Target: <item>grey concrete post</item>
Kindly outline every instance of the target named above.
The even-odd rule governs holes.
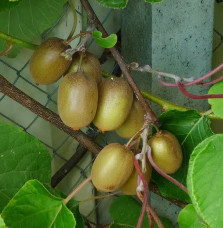
[[[214,0],[165,0],[161,3],[155,4],[150,4],[146,3],[142,0],[130,0],[126,10],[122,10],[122,54],[127,61],[138,61],[141,65],[149,64],[155,69],[179,75],[183,77],[199,77],[211,70],[212,46],[213,24],[214,4]],[[208,109],[208,105],[207,101],[197,101],[185,98],[177,89],[163,87],[158,84],[156,78],[148,74],[134,73],[136,81],[140,87],[168,100],[172,101],[180,105],[203,109]],[[189,91],[198,94],[207,93],[208,87],[196,87],[189,88]]]

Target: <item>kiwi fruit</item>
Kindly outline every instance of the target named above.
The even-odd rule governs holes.
[[[99,95],[98,106],[95,118],[94,117],[93,123],[102,131],[108,131],[113,130],[119,127],[126,119],[130,111],[132,105],[133,99],[133,92],[128,83],[122,78],[115,77],[113,78],[108,78],[102,81],[99,85]]]
[[[96,56],[89,52],[84,52],[86,53],[82,53],[82,58],[81,62],[80,69],[81,70],[90,76],[92,76],[96,81],[98,84],[102,79],[102,72],[99,60],[98,59]],[[68,73],[75,72],[79,71],[78,70],[78,67],[80,63],[80,60],[81,52],[77,52],[73,55],[72,60],[72,62],[68,70]]]
[[[124,138],[130,138],[136,134],[143,126],[144,122],[144,115],[145,113],[139,101],[135,98],[134,98],[132,106],[129,114],[127,118],[123,124],[118,128],[116,129],[116,133],[120,136]]]
[[[54,38],[49,38],[40,44],[33,54],[30,61],[30,72],[34,80],[37,84],[47,85],[55,82],[66,72],[69,67],[71,63],[72,59],[69,55],[62,55],[65,51],[71,48],[68,43],[64,40],[59,38],[53,37]]]
[[[97,84],[93,78],[86,74],[82,72],[75,73],[71,73],[66,75],[62,80],[59,86],[58,95],[58,109],[59,115],[63,122],[68,126],[76,130],[80,128],[85,127],[91,123],[95,115],[97,109],[98,95],[98,91]]]
[[[134,166],[133,162],[134,160],[134,154],[128,149],[124,146],[118,143],[113,143],[104,147],[99,154],[95,160],[93,164],[91,174],[93,183],[97,190],[103,192],[112,192],[119,189],[126,182],[130,176],[133,170]]]
[[[136,195],[136,191],[138,178],[138,174],[136,170],[137,169],[134,169],[130,177],[129,178],[120,189],[124,194],[129,195]],[[146,173],[144,174],[147,181],[148,184],[151,178],[152,172],[152,167],[148,161],[146,161]]]
[[[152,157],[156,165],[163,171],[168,174],[172,174],[176,172],[180,167],[182,163],[183,157],[182,150],[179,143],[177,139],[173,134],[168,131],[164,130],[161,130],[153,136],[150,138],[149,143],[150,147],[151,145]]]

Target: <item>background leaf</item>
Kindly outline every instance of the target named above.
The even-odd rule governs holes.
[[[134,199],[130,196],[123,195],[114,200],[110,207],[109,212],[111,216],[114,220],[114,224],[111,225],[111,228],[128,228],[131,226],[136,227],[141,210],[141,205]],[[165,228],[173,228],[172,224],[168,219],[164,218],[160,218]],[[147,216],[145,216],[143,223],[142,228],[147,228],[149,227],[148,220]],[[155,224],[154,228],[158,228],[156,224]]]
[[[2,215],[7,226],[11,228],[22,228],[27,227],[38,228],[59,227],[74,228],[76,223],[72,213],[63,203],[63,199],[53,196],[41,183],[36,180],[31,180],[26,183],[13,198],[3,210]]]
[[[222,195],[223,187],[223,183],[222,179],[223,175],[223,134],[217,134],[208,138],[199,144],[194,150],[191,156],[190,160],[187,180],[187,184],[188,190],[194,206],[197,212],[201,217],[210,227],[219,228],[223,228],[223,193]]]
[[[0,228],[6,228],[5,224],[0,214]]]
[[[14,195],[25,183],[27,181],[31,179],[37,179],[44,183],[50,183],[51,173],[51,158],[48,152],[43,145],[37,139],[20,129],[11,124],[0,122],[0,140],[1,144],[0,149],[0,213],[4,207]]]
[[[96,0],[97,2],[104,6],[109,8],[120,9],[125,8],[127,6],[128,0]]]
[[[164,1],[162,0],[145,0],[145,2],[152,3],[156,3]]]
[[[19,2],[23,1],[21,0],[19,0],[15,2],[12,2],[8,0],[0,0],[0,12],[6,10],[13,8],[19,4]]]
[[[32,0],[22,0],[17,6],[6,11],[0,12],[0,31],[16,37],[17,38],[27,41],[32,41],[33,38],[38,37],[47,29],[53,25],[62,13],[65,1],[66,0],[44,0],[40,1]],[[6,43],[3,39],[0,39],[0,52],[4,50],[8,47]],[[13,57],[19,52],[20,48],[21,47],[15,46],[10,53],[10,56]]]
[[[79,211],[79,202],[74,200],[75,199],[71,199],[67,204],[68,205],[66,205],[68,209],[72,212],[76,221],[76,227],[79,228],[84,228],[85,226],[84,220],[82,216]],[[49,192],[55,196],[65,199],[66,197],[67,196],[63,193],[55,189],[48,185],[46,186],[45,186]]]
[[[219,117],[223,118],[223,98],[216,98],[214,99],[208,99],[208,101],[211,106],[211,108],[215,115]],[[219,82],[215,84],[210,88],[208,93],[211,94],[223,94],[223,81]]]
[[[164,129],[169,131],[175,135],[178,139],[183,151],[183,163],[179,170],[174,174],[172,176],[179,181],[185,185],[186,185],[186,181],[188,166],[190,155],[195,147],[202,141],[213,134],[210,127],[210,123],[209,119],[205,116],[200,116],[197,112],[192,110],[184,112],[172,110],[162,114],[159,119],[161,125],[160,129]],[[157,172],[153,171],[153,181],[156,182],[159,188],[162,195],[168,197],[176,198],[188,202],[190,202],[188,195],[176,186],[158,174]]]
[[[96,30],[97,31],[93,31],[92,33],[93,37],[98,45],[99,45],[104,48],[112,48],[117,42],[117,36],[116,34],[112,34],[105,38],[102,38],[102,34],[101,32]]]
[[[201,220],[198,216],[192,204],[190,204],[188,205],[180,211],[178,218],[178,222],[180,226],[180,228],[202,228],[206,227],[202,225]]]

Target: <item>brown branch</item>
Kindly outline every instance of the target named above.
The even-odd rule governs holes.
[[[100,151],[102,149],[95,143],[85,134],[81,131],[80,130],[76,131],[67,126],[63,123],[58,115],[30,97],[26,94],[17,88],[9,82],[1,75],[0,76],[0,90],[1,92],[14,100],[27,108],[37,115],[56,126],[58,128],[66,133],[75,139],[86,147],[92,152],[97,155]]]
[[[0,76],[0,92],[1,92],[14,100],[27,108],[37,115],[49,122],[58,128],[77,140],[78,141],[96,155],[100,152],[101,148],[87,136],[82,132],[80,131],[75,131],[72,129],[63,124],[58,115],[53,112],[33,99],[29,96],[17,88],[9,82],[1,75]],[[174,204],[180,207],[182,207],[186,206],[186,203],[182,201],[170,198],[165,198]],[[150,183],[150,190],[156,194],[161,196],[161,194],[156,184],[152,183]],[[69,161],[64,164],[65,167]]]
[[[86,147],[81,144],[79,144],[76,150],[76,151],[68,161],[52,176],[51,181],[51,186],[54,188],[58,185],[63,178],[72,170],[77,163],[81,160],[88,150]]]
[[[120,67],[123,73],[128,81],[134,92],[136,96],[139,100],[147,115],[145,120],[147,125],[150,121],[151,122],[153,123],[158,121],[157,117],[156,116],[149,106],[146,100],[141,93],[137,85],[131,75],[129,71],[128,66],[123,59],[120,54],[115,47],[114,47],[110,49],[110,50],[115,60],[116,60]],[[106,37],[109,35],[108,34],[99,20],[88,1],[89,0],[81,0],[82,4],[84,7],[87,13],[89,21],[90,24],[94,24],[97,28],[97,29],[101,31],[104,37]]]

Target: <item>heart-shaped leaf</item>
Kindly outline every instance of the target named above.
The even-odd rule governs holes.
[[[112,34],[105,38],[102,38],[102,33],[100,31],[96,30],[92,32],[93,37],[98,45],[99,45],[104,48],[112,48],[117,42],[117,36],[116,34]]]
[[[104,6],[109,8],[120,9],[125,8],[127,6],[128,0],[96,0],[97,2]]]
[[[50,183],[51,173],[51,159],[50,155],[46,149],[40,141],[35,138],[27,133],[11,124],[0,122],[0,143],[1,141],[0,150],[0,213],[2,210],[14,195],[28,180],[33,179],[37,179],[44,183]]]
[[[188,190],[194,206],[196,210],[199,215],[210,227],[219,228],[223,228],[223,193],[222,195],[223,187],[223,183],[222,179],[223,175],[223,134],[217,134],[208,138],[196,146],[191,156],[189,166],[187,180],[187,184]]]
[[[59,227],[74,228],[76,224],[75,220],[72,213],[64,204],[62,198],[59,198],[51,194],[41,183],[36,180],[30,180],[17,192],[13,198],[4,209],[2,213],[2,216],[7,226],[11,228],[23,228],[25,227],[40,228],[50,227],[55,228]]]
[[[208,99],[208,101],[211,106],[211,108],[215,115],[221,118],[223,118],[223,98],[211,98],[213,99]],[[223,94],[223,81],[219,82],[215,84],[210,88],[208,93],[211,94]]]
[[[188,205],[180,211],[178,218],[178,222],[180,226],[180,228],[204,228],[205,226],[201,224],[203,223],[201,219],[198,216],[192,204],[190,204]]]
[[[188,166],[190,155],[197,144],[198,144],[206,138],[212,135],[212,131],[210,127],[210,123],[209,119],[205,116],[200,116],[197,112],[192,110],[183,112],[174,110],[172,110],[164,113],[160,116],[159,120],[161,124],[161,128],[169,131],[175,135],[178,139],[183,151],[183,163],[179,170],[174,174],[172,176],[179,181],[185,185],[186,185],[186,181]],[[190,202],[188,195],[176,186],[164,178],[154,171],[153,174],[153,181],[156,182],[159,188],[162,195],[168,197],[176,198],[188,202]]]

